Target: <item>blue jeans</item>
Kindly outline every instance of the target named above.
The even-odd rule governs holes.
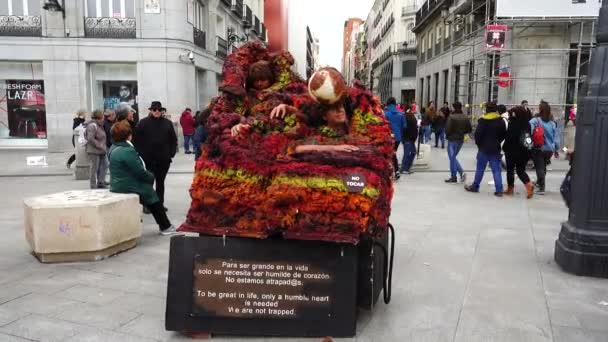
[[[435,145],[437,148],[439,140],[441,140],[441,144],[442,148],[445,147],[445,128],[443,127],[437,127],[435,130]]]
[[[422,133],[423,131],[421,143],[430,142],[432,133],[431,126],[429,125],[422,127]]]
[[[416,156],[416,147],[414,142],[409,141],[405,141],[404,143],[403,141],[404,147],[404,152],[402,164],[402,171],[409,171],[411,167],[412,166]]]
[[[184,135],[184,148],[185,152],[189,152],[190,151],[190,147],[192,140],[193,136],[191,135]]]
[[[450,163],[450,172],[452,178],[456,178],[458,172],[461,176],[464,171],[461,165],[457,159],[457,155],[458,155],[463,145],[463,141],[448,141],[448,155]]]
[[[488,162],[492,171],[495,184],[496,192],[503,192],[503,188],[501,170],[501,160],[500,154],[487,154],[480,151],[477,155],[477,164],[475,178],[472,186],[475,191],[478,191]]]

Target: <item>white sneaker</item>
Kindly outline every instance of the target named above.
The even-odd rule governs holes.
[[[183,235],[183,233],[182,232],[178,232],[175,226],[171,225],[169,228],[160,231],[160,235],[166,236],[177,235]]]

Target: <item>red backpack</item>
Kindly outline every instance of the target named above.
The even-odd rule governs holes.
[[[544,146],[544,127],[540,119],[537,119],[537,124],[532,133],[532,138],[533,146],[539,148],[543,146]]]

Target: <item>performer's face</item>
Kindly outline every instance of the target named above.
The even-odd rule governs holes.
[[[343,106],[340,106],[340,107],[328,109],[325,115],[325,118],[327,122],[328,126],[332,126],[342,124],[346,122],[346,114],[345,110]]]
[[[265,79],[260,79],[262,80],[258,80],[254,81],[254,88],[258,90],[262,90],[267,88],[271,85],[269,80]]]

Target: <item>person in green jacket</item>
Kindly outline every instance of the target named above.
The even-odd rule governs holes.
[[[154,175],[150,172],[146,170],[142,161],[134,147],[131,143],[132,133],[130,125],[125,121],[120,121],[112,126],[111,131],[113,144],[109,153],[110,169],[111,173],[110,188],[110,192],[121,193],[134,193],[139,195],[140,202],[149,209],[159,227],[161,235],[172,235],[179,234],[169,220],[164,209],[163,205],[152,186],[154,182]]]

